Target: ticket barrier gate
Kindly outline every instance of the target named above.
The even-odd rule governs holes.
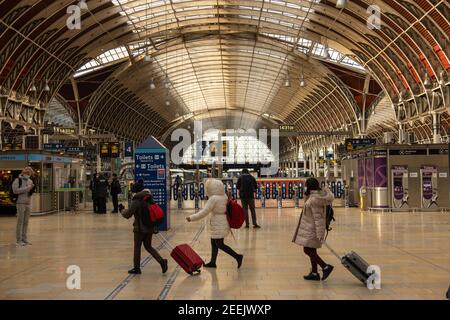
[[[257,186],[256,196],[260,203],[261,208],[269,207],[274,204],[278,208],[289,207],[293,206],[297,208],[300,206],[300,200],[303,196],[304,180],[280,179],[262,179],[257,181],[258,188]]]
[[[183,205],[184,201],[194,201],[194,205],[195,209],[200,209],[200,201],[205,200],[206,197],[204,183],[196,184],[198,183],[188,183],[186,184],[180,185],[178,189],[174,186],[170,188],[170,200],[177,201],[177,209],[183,209]]]
[[[304,198],[305,185],[305,181],[298,179],[294,180],[290,179],[262,179],[257,181],[256,198],[259,199],[260,207],[263,208],[274,206],[278,208],[290,207],[300,208],[300,200]],[[194,202],[194,207],[199,210],[201,201],[206,199],[205,188],[203,181],[199,184],[193,182],[181,185],[177,191],[175,185],[171,189],[170,196],[171,200],[176,200],[178,209],[182,209],[184,201],[190,200]],[[338,180],[330,182],[330,188],[336,198],[344,198],[344,190],[342,181]],[[231,181],[224,181],[224,189],[227,194],[235,199],[238,199],[238,192],[236,183]],[[323,180],[321,183],[322,187],[326,186]]]

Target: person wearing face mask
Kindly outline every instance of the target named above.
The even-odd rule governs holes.
[[[12,185],[12,189],[15,195],[17,195],[16,205],[17,211],[16,241],[16,244],[19,246],[31,245],[27,238],[27,232],[29,219],[31,211],[31,196],[35,188],[35,186],[31,178],[34,173],[33,169],[30,167],[25,167],[22,171],[18,178],[15,179]]]

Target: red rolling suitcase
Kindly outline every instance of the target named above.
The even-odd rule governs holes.
[[[194,274],[195,272],[200,273],[201,271],[201,267],[203,266],[204,262],[200,256],[187,244],[180,244],[173,249],[171,253],[171,257],[189,274]]]
[[[171,256],[184,271],[191,275],[195,273],[201,273],[201,268],[204,264],[204,262],[200,256],[193,250],[189,244],[181,244],[173,248],[168,241],[160,234],[158,235],[163,243],[168,246],[171,251]]]

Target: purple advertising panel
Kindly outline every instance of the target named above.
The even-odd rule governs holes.
[[[373,175],[373,158],[367,158],[365,161],[365,182],[367,187],[372,187],[374,186]]]
[[[358,189],[360,189],[364,184],[365,180],[364,176],[365,177],[364,171],[365,161],[364,159],[358,159]]]
[[[422,166],[421,169],[422,194],[422,208],[429,208],[433,206],[437,207],[438,194],[437,177],[437,168],[434,166]]]
[[[374,165],[373,163],[374,171],[374,187],[378,187],[387,188],[388,186],[387,162],[387,151],[375,151],[374,154]]]
[[[393,189],[392,198],[393,208],[399,208],[408,207],[409,194],[408,187],[408,166],[404,166],[396,165],[391,168],[392,180]]]

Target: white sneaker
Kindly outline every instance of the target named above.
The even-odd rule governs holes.
[[[15,245],[20,246],[25,246],[26,245],[23,241],[19,241],[15,243],[17,244]]]
[[[21,241],[25,244],[23,245],[32,245],[32,243],[27,240],[25,240]]]

